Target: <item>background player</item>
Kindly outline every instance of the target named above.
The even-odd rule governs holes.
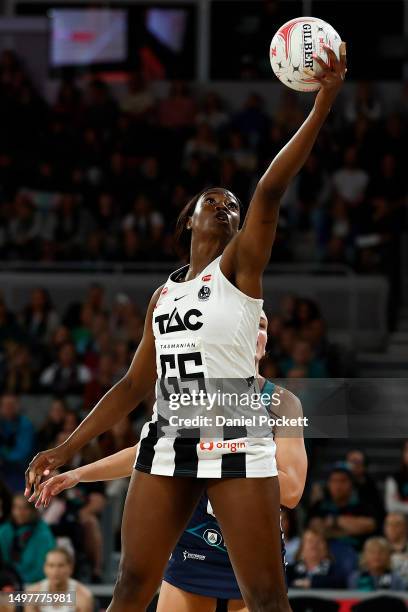
[[[27,589],[28,592],[44,592],[53,594],[64,593],[75,593],[75,612],[93,612],[94,608],[94,601],[91,591],[72,577],[74,566],[73,559],[66,549],[62,548],[57,548],[48,552],[44,566],[45,579],[37,583],[29,585]],[[72,612],[74,607],[62,604],[60,605],[40,604],[38,603],[25,606],[25,612],[51,612],[56,609],[60,612]]]

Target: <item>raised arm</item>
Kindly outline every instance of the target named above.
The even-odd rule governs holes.
[[[152,329],[152,319],[153,311],[160,294],[162,286],[153,295],[147,311],[143,336],[127,373],[115,386],[110,389],[64,443],[53,449],[41,452],[34,457],[26,472],[26,484],[25,495],[30,496],[32,486],[36,490],[45,470],[53,470],[66,463],[74,454],[91,440],[106,431],[128,414],[151,392],[157,377],[156,369],[154,336]]]
[[[333,51],[326,47],[330,60],[330,67],[319,58],[315,58],[324,70],[320,77],[314,75],[321,85],[311,112],[297,132],[274,159],[258,183],[248,209],[243,226],[235,239],[226,248],[223,256],[222,265],[223,272],[229,277],[234,276],[236,286],[249,295],[258,298],[262,296],[261,283],[262,274],[270,259],[278,221],[280,200],[291,181],[301,169],[309,156],[320,130],[343,83],[346,67],[345,43],[342,43],[340,50],[341,57],[339,61]]]

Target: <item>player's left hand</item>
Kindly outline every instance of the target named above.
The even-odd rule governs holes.
[[[342,42],[339,49],[340,57],[339,60],[333,50],[329,46],[324,46],[328,56],[328,64],[320,56],[314,56],[314,60],[318,63],[322,70],[319,74],[313,73],[314,78],[320,82],[321,86],[315,101],[316,107],[322,107],[326,110],[330,108],[339,92],[343,84],[347,70],[346,59],[346,43]]]

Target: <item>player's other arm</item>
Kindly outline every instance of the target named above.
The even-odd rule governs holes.
[[[255,280],[256,275],[261,275],[270,259],[278,221],[280,199],[291,181],[303,166],[309,156],[321,128],[342,85],[346,70],[345,44],[340,49],[341,57],[339,61],[331,49],[327,49],[332,67],[317,59],[324,71],[323,75],[314,77],[321,82],[321,88],[317,94],[313,108],[303,124],[287,144],[276,156],[258,183],[248,209],[243,226],[235,239],[227,248],[234,259],[234,267],[237,286],[254,297],[259,297]],[[224,264],[228,273],[228,266]]]
[[[36,504],[37,508],[42,505],[48,506],[52,497],[57,495],[67,489],[75,487],[80,482],[95,482],[106,481],[131,476],[135,460],[137,445],[120,450],[114,454],[94,462],[57,475],[50,478],[39,485],[37,493],[39,494]],[[29,501],[34,501],[36,494],[33,494]]]
[[[32,487],[37,488],[45,469],[54,469],[66,463],[72,456],[92,439],[106,431],[128,414],[151,392],[157,377],[156,368],[154,335],[152,329],[152,321],[153,311],[159,297],[162,288],[160,287],[153,295],[148,308],[146,316],[143,336],[127,373],[118,383],[107,392],[90,413],[63,444],[53,449],[39,453],[31,462],[26,472],[26,485],[25,496],[29,495]]]
[[[294,508],[299,502],[303,493],[306,479],[307,469],[307,458],[303,436],[303,428],[300,423],[298,426],[276,427],[275,431],[276,453],[276,458],[280,488],[281,504],[289,508]],[[300,400],[292,393],[286,389],[282,389],[279,406],[272,407],[273,412],[278,416],[284,416],[288,418],[302,419],[303,413]]]

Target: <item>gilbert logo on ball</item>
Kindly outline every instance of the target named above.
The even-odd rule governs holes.
[[[270,60],[273,71],[279,80],[284,84],[297,91],[308,92],[315,91],[320,88],[320,83],[307,71],[311,70],[317,74],[321,73],[322,69],[313,58],[314,53],[321,57],[327,63],[328,57],[323,45],[332,48],[338,58],[340,58],[340,50],[341,38],[331,25],[320,19],[312,17],[300,17],[287,22],[277,31],[272,40],[270,48]]]

